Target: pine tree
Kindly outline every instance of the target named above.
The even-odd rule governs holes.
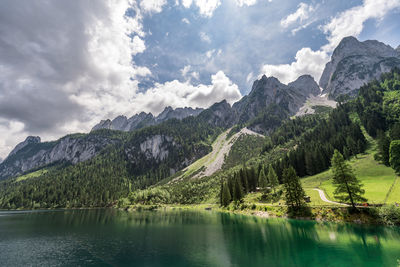
[[[351,154],[355,156],[355,158],[357,158],[358,150],[357,145],[353,138],[352,139],[349,135],[346,139],[346,143],[348,148],[350,149],[351,153]]]
[[[268,182],[267,178],[265,174],[264,168],[263,167],[260,171],[258,179],[258,184],[260,188],[264,188],[268,186]]]
[[[348,148],[346,147],[345,146],[343,150],[344,156],[344,157],[346,160],[350,158],[350,153]]]
[[[274,167],[273,169],[272,165],[269,165],[268,176],[268,180],[270,185],[274,191],[275,194],[276,188],[279,184],[278,177],[276,173],[275,172]]]
[[[234,177],[233,186],[233,200],[236,201],[241,201],[243,197],[243,191],[239,175],[235,175]]]
[[[239,174],[242,186],[243,186],[245,192],[249,192],[249,185],[247,172],[247,168],[244,166],[239,172]]]
[[[390,140],[386,134],[382,131],[378,131],[377,139],[378,143],[379,158],[382,162],[384,164],[387,166],[390,166],[389,159]]]
[[[286,203],[289,207],[293,209],[297,209],[305,205],[304,196],[305,198],[305,193],[303,189],[299,178],[296,173],[296,172],[292,166],[290,166],[290,167],[284,170],[283,174],[285,193],[285,197]]]
[[[396,141],[392,141],[390,145],[390,164],[392,167],[396,172],[396,173],[400,174],[400,140],[394,140]]]
[[[353,173],[351,166],[346,162],[341,153],[337,150],[335,150],[331,161],[332,163],[333,183],[336,187],[334,194],[335,196],[343,201],[350,201],[354,209],[355,207],[355,201],[367,201],[362,195],[366,192],[362,188],[361,189],[362,185]]]
[[[221,205],[225,207],[228,206],[231,201],[231,195],[227,184],[225,183],[222,184],[221,199]]]

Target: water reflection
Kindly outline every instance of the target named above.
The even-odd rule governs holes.
[[[6,259],[3,266],[48,265],[145,266],[369,266],[395,266],[400,253],[400,228],[378,227],[370,227],[346,224],[320,223],[305,221],[274,219],[264,219],[225,213],[180,211],[158,212],[137,212],[133,213],[109,209],[111,210],[81,210],[46,212],[12,213],[0,213],[0,227],[0,259]],[[20,251],[24,251],[23,255],[18,255]]]

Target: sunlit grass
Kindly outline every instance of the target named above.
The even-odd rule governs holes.
[[[28,174],[17,177],[16,182],[19,182],[27,179],[34,178],[38,177],[48,172],[48,170],[46,169],[42,169],[37,171],[29,173]]]

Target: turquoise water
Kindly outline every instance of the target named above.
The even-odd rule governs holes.
[[[169,212],[139,212],[131,213],[114,210],[75,210],[69,211],[19,212],[0,212],[0,266],[247,266],[336,266],[398,266],[397,261],[400,257],[400,228],[372,227],[344,224],[318,223],[310,221],[303,221],[276,219],[265,219],[212,212],[173,211]]]

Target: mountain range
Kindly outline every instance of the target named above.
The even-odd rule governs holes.
[[[157,116],[142,112],[131,117],[119,116],[112,120],[108,119],[103,120],[93,127],[90,133],[69,135],[52,142],[41,142],[40,137],[27,137],[25,141],[17,145],[0,165],[0,179],[4,179],[32,171],[47,166],[57,164],[75,164],[86,161],[104,153],[111,147],[122,147],[125,156],[129,161],[133,170],[140,167],[152,169],[151,166],[162,165],[168,173],[172,174],[184,168],[207,153],[212,149],[210,144],[205,144],[206,138],[237,125],[248,128],[262,134],[267,134],[282,123],[282,121],[293,116],[312,98],[325,94],[334,99],[344,95],[355,96],[359,87],[374,79],[378,79],[382,73],[386,72],[396,67],[400,67],[400,46],[396,49],[377,41],[371,41],[359,42],[355,37],[346,37],[340,43],[333,53],[322,74],[319,84],[309,75],[304,75],[287,85],[280,82],[277,78],[264,76],[255,81],[249,94],[231,106],[227,101],[218,102],[206,109],[185,107],[175,109],[168,107]],[[188,133],[199,132],[196,136],[185,136],[171,129],[172,125],[186,129]]]

